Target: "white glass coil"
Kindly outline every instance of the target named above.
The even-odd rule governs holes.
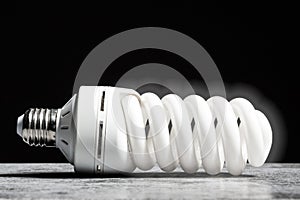
[[[236,175],[241,174],[248,160],[249,164],[256,167],[261,166],[265,161],[269,153],[272,142],[272,131],[269,121],[263,113],[255,109],[249,101],[243,98],[236,98],[228,102],[225,98],[217,96],[209,98],[206,102],[202,97],[195,95],[190,95],[183,100],[178,96],[174,94],[170,94],[165,96],[161,99],[156,95],[152,93],[146,93],[140,96],[129,95],[123,98],[122,103],[127,129],[128,144],[133,162],[140,170],[149,170],[157,163],[162,170],[169,172],[173,170],[179,165],[185,172],[192,173],[197,171],[202,166],[205,171],[209,174],[217,174],[223,169],[224,162],[229,173]]]

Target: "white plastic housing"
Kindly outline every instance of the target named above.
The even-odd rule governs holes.
[[[131,172],[135,169],[128,151],[128,145],[126,133],[126,127],[121,103],[121,99],[129,94],[134,95],[139,95],[133,90],[113,87],[93,86],[82,86],[78,94],[73,96],[70,101],[66,103],[61,110],[61,114],[59,122],[59,127],[56,134],[56,145],[64,154],[70,163],[74,164],[75,171],[86,173],[102,173]],[[105,132],[109,129],[109,135]]]

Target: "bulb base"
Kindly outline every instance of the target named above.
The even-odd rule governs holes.
[[[18,120],[17,132],[23,139],[26,143],[32,146],[43,146],[52,147],[50,146],[56,147],[56,133],[57,127],[58,109],[45,109],[31,108],[26,111],[25,114],[19,117]]]

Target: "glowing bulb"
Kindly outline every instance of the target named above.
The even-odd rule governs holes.
[[[247,162],[256,167],[261,166],[265,161],[269,153],[272,142],[272,131],[269,122],[263,113],[255,109],[250,102],[242,98],[235,98],[229,102],[222,97],[215,96],[210,98],[206,101],[198,95],[190,95],[183,100],[175,94],[169,94],[161,99],[153,93],[138,94],[135,90],[114,87],[82,86],[78,94],[73,96],[61,109],[30,109],[18,118],[17,132],[27,144],[38,146],[55,146],[60,149],[70,163],[74,165],[75,171],[89,173],[104,173],[133,172],[136,167],[143,170],[149,170],[157,163],[162,170],[168,172],[174,170],[179,164],[185,172],[191,173],[195,172],[202,166],[208,174],[218,174],[225,164],[230,174],[237,175],[241,173]]]

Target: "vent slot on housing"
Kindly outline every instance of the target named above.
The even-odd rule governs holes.
[[[105,95],[105,91],[103,91],[102,94],[101,102],[100,111],[104,111],[104,107]]]

